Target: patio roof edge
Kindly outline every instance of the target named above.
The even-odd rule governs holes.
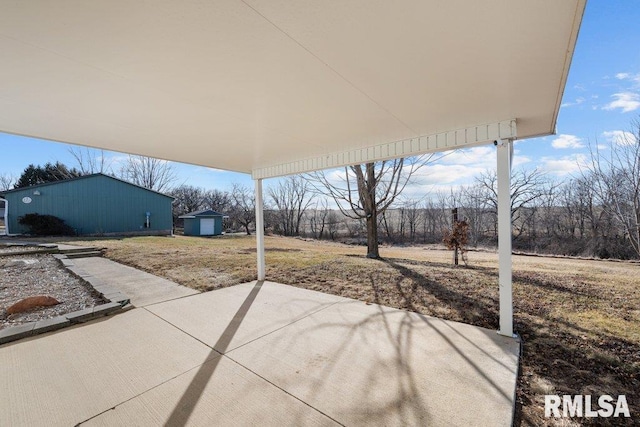
[[[403,140],[350,150],[289,162],[253,169],[252,174],[253,179],[263,179],[296,174],[351,165],[412,156],[474,146],[493,142],[498,139],[517,139],[517,133],[516,118],[492,123],[458,129],[440,133],[420,136]]]

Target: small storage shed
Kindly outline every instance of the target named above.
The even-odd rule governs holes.
[[[180,219],[184,219],[184,234],[194,236],[209,236],[222,234],[222,224],[224,216],[223,214],[210,210],[203,210],[186,214],[179,217]]]
[[[108,175],[98,173],[80,177],[0,192],[0,198],[6,199],[7,234],[23,234],[28,232],[27,228],[19,223],[19,218],[25,214],[36,213],[43,215],[52,215],[62,219],[80,235],[171,235],[173,230],[172,213],[173,197],[144,188]]]

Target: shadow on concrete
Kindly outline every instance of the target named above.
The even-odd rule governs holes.
[[[213,375],[223,354],[224,354],[243,321],[256,298],[264,282],[265,281],[257,281],[253,288],[228,325],[214,346],[205,361],[200,367],[198,371],[172,412],[164,426],[184,426],[193,412],[197,403],[201,396],[206,386]],[[213,348],[219,349],[219,351],[214,350]]]
[[[310,376],[309,393],[301,399],[306,402],[322,401],[333,384],[325,383],[326,379],[335,377],[334,370],[341,370],[353,355],[348,349],[355,340],[369,346],[368,356],[359,359],[357,369],[365,371],[359,395],[351,398],[359,404],[349,407],[348,423],[367,425],[378,424],[393,420],[403,420],[409,424],[415,423],[426,425],[436,422],[438,416],[430,411],[429,397],[433,392],[418,381],[416,353],[413,348],[417,340],[423,339],[423,334],[417,332],[426,326],[443,340],[451,351],[451,363],[464,363],[476,372],[488,389],[492,389],[495,396],[513,410],[515,396],[495,381],[495,377],[468,354],[469,348],[464,348],[447,335],[450,325],[438,319],[418,314],[388,309],[378,305],[372,313],[357,321],[338,315],[332,321],[319,323],[295,334],[301,338],[317,329],[338,329],[342,331],[339,344],[324,354],[325,358],[315,374]],[[503,361],[488,353],[465,337],[470,346],[482,352],[492,363],[510,371],[515,379],[515,367],[506,365]],[[396,391],[382,399],[374,391],[381,386],[382,377],[389,381],[384,388]],[[326,414],[344,423],[343,413],[323,409]],[[375,351],[380,348],[390,349],[392,353]],[[446,391],[450,393],[461,393],[460,389]],[[495,331],[485,331],[488,336],[494,335]],[[456,330],[454,336],[462,335]],[[380,334],[371,334],[376,329]]]
[[[357,406],[349,407],[350,417],[357,425],[382,425],[389,414],[395,414],[410,425],[412,421],[421,418],[421,424],[427,425],[432,418],[420,392],[420,385],[416,383],[410,356],[410,350],[413,344],[413,320],[406,311],[400,321],[391,322],[383,306],[378,305],[375,313],[355,322],[351,319],[343,318],[337,312],[334,321],[322,322],[298,332],[294,336],[302,338],[319,330],[338,329],[342,331],[339,344],[336,348],[326,349],[317,374],[307,376],[307,380],[311,381],[308,394],[299,398],[336,422],[345,425],[345,420],[340,417],[345,415],[317,407],[311,403],[322,399],[321,395],[333,385],[325,383],[332,373],[340,364],[357,363],[355,369],[360,370],[366,365],[366,378],[355,399],[359,402]],[[392,357],[379,355],[372,347],[369,356],[373,359],[365,362],[366,358],[358,360],[350,360],[351,354],[348,350],[352,343],[361,339],[361,334],[368,335],[370,326],[382,332],[393,348]],[[386,387],[395,388],[397,392],[393,398],[382,401],[374,397],[376,388],[380,387],[379,379],[382,372],[392,372],[395,380],[394,384],[388,383]],[[286,350],[295,352],[295,348],[290,347]],[[287,384],[279,384],[283,388],[287,388]],[[398,315],[397,311],[393,309],[393,314]],[[337,304],[348,304],[351,302],[343,302]],[[312,316],[323,310],[317,310]],[[283,336],[283,342],[289,337]],[[347,399],[354,399],[353,395]]]

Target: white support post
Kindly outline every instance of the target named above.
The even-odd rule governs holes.
[[[499,303],[500,307],[499,316],[500,329],[498,333],[502,335],[512,337],[513,331],[512,273],[512,227],[510,187],[511,181],[511,172],[512,148],[513,144],[512,140],[497,140],[497,173],[498,195],[498,225],[499,269]]]
[[[262,180],[262,179],[255,179],[255,205],[256,227],[257,258],[257,276],[258,280],[265,280],[266,273],[265,264],[264,226]]]

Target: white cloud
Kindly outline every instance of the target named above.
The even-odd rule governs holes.
[[[631,81],[635,83],[640,83],[640,73],[636,74],[634,74],[625,72],[623,73],[619,73],[615,75],[616,78],[620,80],[626,80]]]
[[[574,135],[566,134],[562,134],[555,138],[552,142],[552,147],[557,149],[578,148],[584,148],[584,144],[582,142],[580,138]]]
[[[416,201],[429,199],[435,197],[439,194],[443,194],[447,195],[457,191],[464,185],[460,184],[432,184],[426,185],[410,184],[402,191],[402,200],[412,200]]]
[[[602,133],[603,137],[609,142],[618,145],[633,145],[636,141],[636,136],[630,132],[619,130],[614,130],[612,131],[606,131]]]
[[[585,100],[585,98],[581,97],[577,98],[576,98],[574,102],[568,102],[561,104],[561,107],[565,108],[573,106],[582,104]]]
[[[126,155],[117,154],[109,157],[105,157],[105,158],[111,165],[113,169],[119,169],[126,164],[128,160],[128,156]]]
[[[496,157],[494,145],[485,145],[466,149],[460,149],[447,152],[446,154],[438,163],[446,164],[465,165],[480,165],[485,168],[494,165]]]
[[[471,181],[474,176],[484,171],[485,167],[476,165],[472,167],[468,165],[454,164],[435,164],[420,169],[414,176],[414,183],[421,185],[446,184],[450,184],[458,182],[464,182]]]
[[[517,149],[514,153],[512,165],[513,168],[516,168],[532,161],[532,159],[528,157],[521,155],[518,154]]]
[[[567,156],[559,158],[552,158],[546,157],[541,159],[541,166],[542,170],[550,174],[561,177],[577,173],[586,167],[587,163],[587,156],[583,154],[575,154],[577,155]]]
[[[630,112],[640,108],[640,97],[637,93],[631,92],[622,92],[611,95],[615,100],[604,106],[603,109],[608,110],[612,110],[620,108],[623,113]]]
[[[324,171],[324,175],[329,182],[334,185],[341,188],[346,187],[345,182],[345,168],[338,168],[328,171]]]

